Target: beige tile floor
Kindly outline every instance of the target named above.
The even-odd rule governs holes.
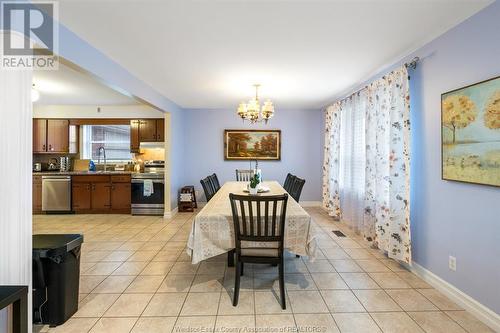
[[[277,268],[265,265],[247,265],[242,281],[240,298],[238,307],[232,307],[232,293],[234,285],[234,270],[226,266],[226,256],[217,257],[193,266],[184,249],[195,213],[182,213],[169,220],[158,217],[140,217],[124,215],[54,215],[34,217],[33,233],[83,233],[85,238],[81,253],[80,300],[78,312],[65,324],[56,328],[42,327],[41,332],[103,332],[110,333],[133,332],[251,332],[257,328],[263,332],[334,332],[468,332],[479,333],[493,331],[420,279],[364,242],[342,225],[333,221],[319,208],[307,208],[313,219],[321,228],[317,261],[311,264],[305,257],[297,258],[291,254],[287,255],[286,268],[287,310],[281,310],[278,299]],[[339,238],[332,233],[332,229],[340,229],[350,237]]]

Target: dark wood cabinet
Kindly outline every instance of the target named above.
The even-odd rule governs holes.
[[[130,123],[130,148],[131,152],[139,152],[140,145],[139,130],[139,120],[131,120]]]
[[[32,195],[32,211],[34,214],[41,213],[42,211],[42,177],[40,176],[33,176]]]
[[[35,153],[46,152],[47,150],[47,145],[46,147],[47,139],[47,121],[44,119],[33,119],[33,152]]]
[[[47,152],[60,152],[69,153],[69,120],[62,119],[48,119],[47,122]]]
[[[80,175],[72,177],[72,203],[73,211],[85,213],[106,213],[110,208],[110,176],[106,175]]]
[[[131,175],[111,175],[111,206],[114,213],[130,213],[131,209]]]
[[[165,130],[164,123],[164,119],[158,118],[160,119],[149,119],[131,120],[130,122],[131,138],[130,143],[131,141],[130,148],[131,152],[139,152],[140,142],[164,142],[165,138],[164,132]]]
[[[65,119],[33,119],[33,152],[38,153],[69,153],[69,120]]]
[[[131,186],[130,182],[121,182],[117,183],[113,182],[111,189],[111,206],[114,213],[130,213],[131,209]]]
[[[92,183],[92,210],[100,211],[104,212],[111,209],[111,184],[109,181],[105,182],[98,182]]]
[[[83,182],[72,182],[72,207],[73,211],[78,212],[85,212],[91,210],[91,183]]]
[[[159,142],[163,142],[165,141],[164,134],[164,119],[157,119],[156,122],[156,141]]]
[[[155,142],[157,141],[156,128],[156,119],[143,119],[139,121],[139,134],[140,142]]]
[[[130,175],[78,175],[72,177],[72,193],[73,211],[83,213],[115,213],[128,214],[131,210],[131,179]]]

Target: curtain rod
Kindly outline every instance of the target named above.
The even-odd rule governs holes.
[[[417,65],[420,60],[420,58],[418,57],[414,57],[411,61],[404,64],[406,68],[416,69]]]
[[[336,99],[336,100],[326,105],[323,109],[326,110],[327,107],[334,103],[338,101],[341,101],[348,98],[353,95],[358,93],[362,90],[366,88],[369,84],[365,84],[364,86],[344,97]],[[421,60],[420,57],[416,56],[410,61],[403,64],[406,68],[416,69],[417,65],[420,61]],[[386,75],[382,75],[383,78]]]

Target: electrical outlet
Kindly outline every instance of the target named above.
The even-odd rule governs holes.
[[[449,269],[453,271],[456,271],[456,257],[452,256],[449,256]]]

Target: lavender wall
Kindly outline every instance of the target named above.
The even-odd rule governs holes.
[[[500,218],[498,205],[500,204],[500,188],[467,184],[441,180],[440,94],[447,91],[500,75],[500,2],[495,2],[487,8],[419,50],[414,55],[425,57],[412,75],[411,88],[413,123],[412,192],[412,233],[414,256],[415,261],[496,312],[500,314],[500,289],[498,288],[500,279]],[[450,254],[457,258],[457,272],[448,269],[448,258]]]
[[[284,110],[277,107],[276,115],[268,124],[250,125],[241,121],[236,115],[234,110],[193,109],[185,111],[185,123],[186,133],[184,145],[185,149],[185,163],[184,168],[186,184],[194,184],[202,192],[199,180],[215,171],[222,182],[235,179],[235,168],[249,169],[249,161],[225,161],[223,150],[223,135],[224,129],[280,129],[282,133],[282,161],[259,162],[263,173],[263,178],[283,182],[288,171],[306,179],[306,183],[302,192],[301,201],[321,201],[322,135],[323,130],[322,119],[322,112],[318,110]]]
[[[500,21],[500,1],[496,2],[433,41],[406,57],[403,62],[418,56],[422,58],[416,70],[411,71],[410,85],[412,125],[411,200],[411,226],[414,261],[494,311],[500,313],[500,212],[500,188],[468,184],[441,180],[440,94],[445,92],[500,75],[500,45],[499,41]],[[387,67],[364,83],[360,87],[400,65],[399,63]],[[448,269],[448,259],[450,255],[457,257],[457,272]]]

